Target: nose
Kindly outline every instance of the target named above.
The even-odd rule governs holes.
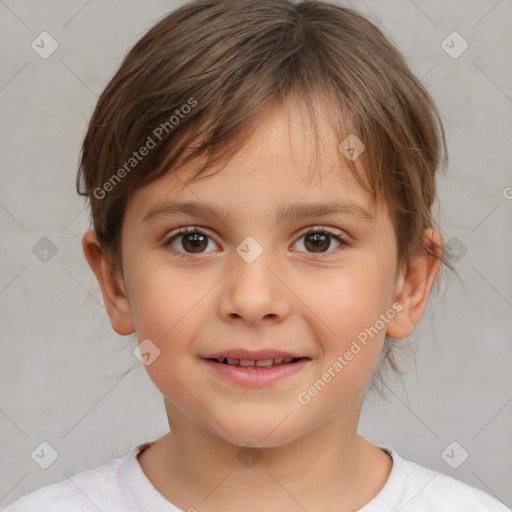
[[[218,306],[220,315],[226,320],[231,321],[235,320],[254,325],[261,323],[261,321],[279,323],[283,321],[290,313],[290,306],[288,289],[279,277],[279,271],[276,267],[275,260],[271,261],[266,254],[270,251],[265,251],[254,261],[249,263],[236,253],[233,254],[233,268],[225,277],[221,285],[221,294]]]

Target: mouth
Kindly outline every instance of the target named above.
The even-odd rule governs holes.
[[[311,359],[304,357],[283,357],[260,359],[242,359],[234,358],[221,357],[217,358],[205,358],[208,360],[217,363],[237,367],[241,367],[249,369],[258,370],[270,369],[273,368],[297,363],[302,360]]]
[[[292,353],[273,350],[250,351],[241,349],[235,349],[208,355],[202,358],[214,376],[232,384],[255,388],[270,386],[282,381],[287,381],[287,379],[300,378],[301,373],[307,369],[312,363],[312,359],[308,357],[302,357]]]

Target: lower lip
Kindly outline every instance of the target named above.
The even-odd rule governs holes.
[[[257,369],[253,367],[246,367],[236,366],[215,362],[208,359],[204,359],[207,365],[218,375],[234,383],[250,387],[261,387],[269,385],[281,379],[299,373],[311,360],[309,359],[302,359],[294,363],[283,364],[269,369]]]

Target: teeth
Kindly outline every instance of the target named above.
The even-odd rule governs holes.
[[[264,360],[257,360],[256,363],[257,366],[270,366],[273,364],[274,360],[272,359],[268,359]]]
[[[268,369],[278,365],[287,364],[292,362],[294,358],[289,357],[287,358],[280,358],[260,360],[248,360],[232,358],[218,358],[217,361],[221,363],[237,366],[250,367],[260,368],[264,369]]]

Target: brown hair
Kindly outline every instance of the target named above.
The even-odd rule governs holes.
[[[352,9],[323,1],[259,0],[195,0],[167,15],[147,32],[129,52],[99,99],[83,142],[80,166],[76,181],[77,191],[90,201],[93,226],[102,246],[116,267],[122,271],[120,235],[126,205],[134,191],[195,158],[206,158],[206,162],[191,179],[202,179],[203,171],[219,161],[229,159],[251,135],[256,120],[276,102],[299,101],[306,106],[311,118],[329,123],[341,142],[353,132],[367,148],[356,161],[344,161],[374,200],[386,204],[394,224],[400,263],[406,263],[411,252],[423,247],[452,269],[445,251],[438,255],[423,243],[422,233],[435,224],[431,211],[436,191],[435,177],[437,169],[446,165],[445,139],[440,117],[429,94],[412,73],[400,53],[374,24]],[[390,341],[386,339],[383,356],[397,370],[392,358]]]

